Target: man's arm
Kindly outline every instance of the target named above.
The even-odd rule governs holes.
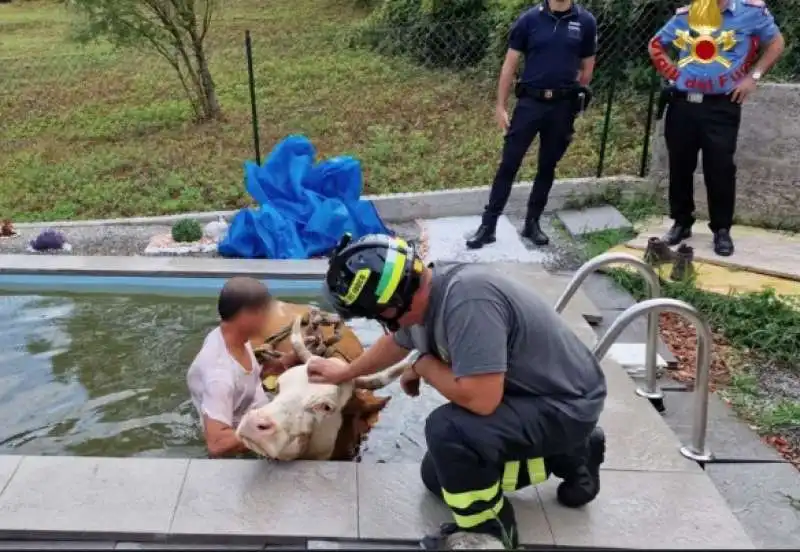
[[[218,380],[211,380],[206,382],[206,387],[202,401],[202,410],[204,421],[204,435],[209,456],[215,458],[233,456],[248,450],[236,435],[233,426],[233,414],[234,410],[233,399],[234,390],[231,384],[227,382]]]
[[[412,347],[405,348],[407,343],[404,339],[405,334],[402,329],[398,334],[389,334],[381,336],[374,344],[367,349],[349,365],[348,372],[349,376],[348,379],[353,379],[362,376],[373,374],[403,360],[409,353],[409,351]]]
[[[595,66],[598,43],[596,21],[594,17],[589,14],[585,24],[581,44],[581,49],[580,53],[581,59],[578,77],[578,83],[582,86],[588,86],[592,79]]]
[[[508,325],[507,316],[496,301],[479,299],[469,299],[445,311],[449,353],[453,363],[451,368],[430,356],[424,356],[415,364],[415,371],[449,400],[478,415],[491,415],[503,400],[504,374],[507,369]]]
[[[652,38],[648,44],[648,52],[655,68],[662,76],[668,80],[673,81],[677,80],[679,72],[675,63],[669,55],[667,48],[677,38],[677,17],[673,16]]]
[[[761,56],[754,65],[753,72],[758,72],[765,74],[778,60],[782,54],[785,48],[785,41],[783,36],[775,22],[774,18],[767,8],[765,5],[757,17],[754,32],[762,45],[766,45]]]
[[[527,51],[528,36],[529,30],[527,24],[528,20],[524,13],[512,26],[509,33],[508,49],[503,63],[498,81],[497,98],[497,107],[505,110],[510,96],[511,90],[518,68],[522,53]]]

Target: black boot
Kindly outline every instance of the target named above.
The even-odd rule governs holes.
[[[495,243],[496,239],[495,234],[495,225],[483,221],[482,223],[475,233],[466,240],[466,247],[469,249],[479,249],[486,245]]]
[[[542,230],[540,226],[538,217],[527,216],[523,228],[521,232],[521,236],[532,240],[535,245],[540,246],[544,246],[549,244],[549,238]]]
[[[717,255],[724,256],[731,256],[734,252],[734,243],[730,235],[730,231],[727,229],[722,229],[715,232],[714,233],[713,243],[714,251]]]
[[[657,266],[672,261],[673,257],[673,253],[664,241],[656,237],[652,237],[648,239],[647,247],[644,254],[644,261],[652,266]]]
[[[675,223],[662,238],[663,243],[664,242],[669,246],[673,246],[678,244],[682,241],[691,237],[692,235],[691,226],[685,226]]]
[[[674,281],[681,281],[690,278],[694,274],[694,269],[692,264],[694,257],[694,251],[692,247],[682,243],[677,250],[675,255],[675,259],[672,270],[669,278]]]
[[[576,465],[571,466],[567,473],[563,473],[561,469],[554,469],[553,474],[564,479],[557,488],[557,499],[564,507],[577,508],[589,503],[600,493],[600,466],[605,460],[605,436],[603,430],[597,426],[592,432],[588,440],[586,452]]]

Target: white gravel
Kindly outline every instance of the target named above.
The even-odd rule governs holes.
[[[146,247],[153,236],[171,232],[171,226],[161,225],[112,225],[108,226],[94,226],[50,227],[63,233],[73,249],[69,252],[32,253],[26,250],[29,244],[44,228],[17,228],[18,237],[0,239],[0,254],[25,254],[38,255],[47,254],[97,256],[143,256]],[[388,225],[405,239],[417,239],[420,230],[414,222]],[[217,257],[218,253],[191,253],[180,256],[208,257]]]

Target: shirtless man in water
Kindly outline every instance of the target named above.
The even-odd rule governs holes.
[[[249,340],[259,337],[267,318],[272,299],[266,287],[258,280],[246,277],[234,277],[227,281],[220,293],[218,301],[220,324],[207,335],[201,349],[188,370],[187,381],[192,401],[200,417],[209,456],[213,458],[235,456],[249,451],[235,435],[235,429],[245,412],[268,402],[272,399],[262,388],[262,369],[255,357]],[[285,367],[293,366],[297,362],[293,355],[285,355],[277,361]]]

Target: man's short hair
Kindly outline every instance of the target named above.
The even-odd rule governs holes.
[[[258,280],[250,277],[233,277],[226,282],[221,291],[218,300],[218,312],[222,321],[229,321],[233,319],[243,310],[253,310],[268,306],[272,298],[266,286]]]

